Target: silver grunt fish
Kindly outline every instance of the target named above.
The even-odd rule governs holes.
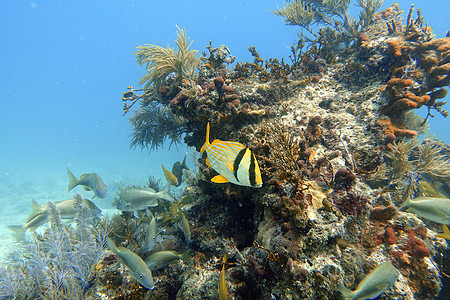
[[[108,248],[115,253],[118,257],[121,263],[127,267],[131,272],[134,278],[144,287],[148,289],[154,289],[154,284],[152,274],[146,263],[135,253],[126,248],[122,247],[117,247],[111,239],[107,238],[106,240]]]
[[[156,270],[176,262],[180,259],[184,260],[188,260],[190,251],[189,249],[187,250],[181,254],[175,251],[159,251],[152,254],[145,260],[145,262],[148,266],[150,270]]]
[[[157,240],[157,228],[156,219],[151,212],[147,208],[147,214],[150,219],[150,220],[145,237],[145,245],[144,247],[147,252],[150,252],[158,241]]]
[[[49,211],[49,202],[45,203],[40,206],[33,200],[31,200],[32,211],[30,215],[26,218],[26,223],[23,225],[18,225],[8,226],[8,228],[14,231],[17,242],[18,241],[22,240],[25,233],[28,228],[33,232],[39,227],[44,224],[48,221]],[[74,203],[74,199],[69,199],[61,201],[54,202],[55,207],[59,210],[60,214],[60,218],[64,220],[73,220],[74,217],[77,211],[75,210]],[[98,217],[102,213],[101,209],[96,206],[93,202],[88,199],[82,199],[81,206],[85,208],[85,212],[87,213],[87,218],[93,218]]]
[[[422,197],[418,197],[413,200],[407,199],[400,208],[400,210],[406,210],[419,216],[437,223],[443,224],[450,225],[450,199],[446,198]]]
[[[36,216],[28,221],[27,222],[26,224],[22,225],[16,225],[8,226],[8,228],[14,232],[15,237],[18,242],[22,240],[27,229],[30,229],[30,231],[34,232],[37,228],[44,224],[48,221],[48,213],[44,214],[41,214]]]
[[[61,219],[73,219],[76,213],[74,205],[74,199],[65,200],[54,202],[55,207],[60,211],[60,215]],[[29,222],[32,219],[38,215],[43,214],[48,214],[49,202],[45,203],[40,206],[33,200],[31,200],[32,212],[27,218],[25,222]],[[92,218],[100,216],[102,212],[100,208],[91,201],[91,200],[83,198],[82,203],[81,201],[81,206],[85,208],[89,215],[88,217]]]
[[[158,205],[158,199],[164,199],[170,201],[176,201],[169,193],[170,187],[170,183],[168,183],[161,191],[157,192],[150,188],[141,189],[130,187],[125,188],[120,191],[116,200],[115,201],[117,210],[128,211],[132,211],[145,209],[150,206],[153,207]]]
[[[89,191],[93,191],[95,195],[99,198],[106,198],[106,186],[101,178],[95,173],[88,173],[81,175],[78,180],[68,168],[67,170],[67,174],[69,178],[68,191],[72,190],[75,187],[79,185],[84,187],[85,190]]]
[[[371,271],[358,285],[356,289],[352,291],[342,286],[339,286],[339,289],[345,299],[356,299],[360,300],[369,299],[373,299],[377,297],[384,292],[392,287],[398,279],[399,273],[389,260],[385,262],[380,264]]]

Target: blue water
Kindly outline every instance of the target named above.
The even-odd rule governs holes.
[[[168,166],[184,157],[184,146],[153,152],[129,149],[130,128],[126,117],[122,117],[121,95],[129,84],[135,86],[146,71],[137,65],[134,55],[135,47],[144,43],[175,46],[176,25],[186,28],[188,36],[195,40],[191,48],[203,51],[210,40],[217,46],[226,44],[238,61],[251,61],[248,46],[255,46],[263,59],[287,57],[290,53],[289,46],[295,41],[298,28],[284,25],[279,17],[269,12],[283,1],[252,0],[248,1],[117,1],[12,1],[0,1],[0,100],[0,211],[4,214],[27,212],[31,198],[41,202],[71,197],[72,193],[66,193],[66,168],[70,167],[76,176],[86,172],[97,172],[111,188],[118,183],[144,184],[150,175],[162,178],[161,162]],[[450,8],[441,1],[415,1],[438,37],[443,37],[449,28],[448,19]],[[437,115],[431,122],[431,131],[439,138],[450,143],[449,120]],[[97,201],[100,206],[108,207],[113,197],[111,193],[106,199]],[[407,14],[411,1],[397,1]],[[386,2],[382,8],[388,7],[391,3]]]

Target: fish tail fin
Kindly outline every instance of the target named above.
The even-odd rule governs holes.
[[[448,239],[450,236],[450,231],[448,227],[444,224],[442,224],[443,229],[443,233],[440,233],[436,235],[436,237]]]
[[[78,180],[68,168],[67,169],[67,174],[69,178],[68,191],[72,190],[74,187],[78,185]]]
[[[189,170],[189,166],[188,168],[186,160],[186,155],[185,155],[182,163],[182,167],[185,169]]]
[[[206,136],[206,140],[200,151],[200,153],[203,153],[205,150],[206,146],[210,144],[209,142],[210,126],[209,122],[207,123]]]
[[[18,242],[22,240],[24,236],[26,230],[25,226],[21,225],[12,225],[7,227],[15,233],[16,242],[17,240]]]
[[[151,219],[155,218],[154,217],[153,213],[147,208],[146,211],[147,216]]]
[[[108,237],[106,239],[106,244],[109,249],[115,253],[119,250],[118,249],[113,241]]]
[[[349,289],[344,287],[345,286],[339,285],[338,288],[339,290],[342,294],[345,300],[346,299],[355,299],[354,294],[354,292]]]
[[[169,194],[170,190],[171,182],[168,182],[164,188],[160,191],[158,193],[159,198],[163,199],[173,202],[177,201]]]
[[[399,209],[399,211],[404,211],[408,208],[413,204],[413,202],[409,196],[402,204],[402,205]]]

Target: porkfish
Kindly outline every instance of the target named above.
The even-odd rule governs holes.
[[[115,253],[118,257],[120,262],[128,268],[131,272],[133,277],[144,287],[150,290],[154,288],[154,284],[152,274],[146,263],[135,253],[128,249],[123,247],[117,247],[111,239],[107,236],[106,240],[108,248]]]
[[[100,176],[95,173],[90,173],[82,174],[78,180],[68,168],[67,170],[67,174],[69,178],[68,191],[72,190],[75,187],[79,185],[83,187],[86,191],[93,191],[96,197],[101,198],[106,198],[106,186]]]
[[[424,197],[418,197],[413,200],[407,199],[400,208],[400,210],[406,210],[419,216],[437,223],[443,224],[450,225],[450,199],[446,198]]]
[[[357,286],[356,290],[352,291],[342,286],[339,286],[339,289],[345,299],[356,299],[360,300],[367,299],[373,299],[377,297],[392,287],[398,279],[399,273],[389,260],[385,262],[380,264],[367,275]]]
[[[211,143],[209,141],[210,125],[208,122],[206,133],[206,140],[200,151],[202,153],[206,151],[207,155],[206,162],[207,165],[220,174],[212,178],[211,181],[217,183],[225,183],[230,182],[238,185],[258,188],[262,186],[261,172],[257,161],[253,153],[249,149],[239,142],[215,140]]]

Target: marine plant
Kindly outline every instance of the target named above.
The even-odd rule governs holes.
[[[138,46],[135,53],[139,65],[145,65],[148,73],[140,79],[140,85],[145,83],[144,90],[148,90],[153,87],[154,94],[158,95],[160,92],[160,88],[170,74],[175,74],[177,80],[179,83],[183,79],[192,79],[195,75],[195,71],[200,61],[199,57],[197,55],[197,50],[188,50],[192,43],[187,36],[185,28],[181,29],[177,26],[177,38],[175,42],[178,48],[177,50],[168,46],[167,48],[155,45],[147,45]]]
[[[163,106],[153,104],[145,106],[136,112],[129,120],[133,130],[130,148],[137,148],[153,150],[162,146],[167,139],[170,139],[171,145],[176,144],[181,142],[181,137],[186,130],[185,125],[186,120],[182,117],[176,115],[171,112],[171,110]]]
[[[75,193],[74,200],[74,207],[76,212],[73,226],[65,226],[61,219],[59,210],[53,203],[49,202],[50,226],[41,234],[35,233],[34,239],[24,244],[9,256],[9,266],[0,268],[0,299],[85,299],[85,292],[90,285],[90,275],[101,256],[105,240],[109,230],[108,222],[104,221],[99,222],[91,219],[87,207],[82,205],[83,197]]]
[[[309,36],[301,32],[301,38],[311,42],[318,43],[322,45],[332,45],[336,48],[339,43],[349,43],[357,38],[359,32],[363,31],[372,23],[374,15],[382,4],[384,0],[357,0],[356,5],[362,9],[359,15],[359,19],[353,18],[349,13],[349,7],[352,1],[350,0],[330,0],[326,1],[318,0],[287,0],[282,7],[272,11],[275,15],[280,16],[287,25],[294,25],[299,26],[307,32]],[[318,31],[314,31],[315,25],[322,26]]]
[[[393,196],[402,202],[409,198],[414,198],[421,195],[423,191],[423,183],[428,177],[435,178],[446,178],[450,177],[450,158],[445,154],[443,146],[434,140],[426,140],[420,143],[415,139],[404,140],[404,139],[397,142],[392,145],[392,151],[385,153],[386,158],[384,163],[380,166],[379,171],[369,176],[369,180],[381,181],[387,179],[389,183],[390,189],[394,191]]]

